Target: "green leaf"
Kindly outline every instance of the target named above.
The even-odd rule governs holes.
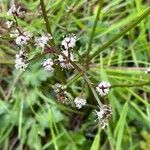
[[[98,132],[94,139],[94,140],[90,149],[91,150],[99,150],[100,142],[100,133]]]
[[[121,146],[123,136],[125,124],[126,122],[126,118],[128,110],[128,102],[126,102],[123,107],[121,114],[116,127],[115,130],[114,135],[116,139],[116,150],[121,150],[122,149]]]

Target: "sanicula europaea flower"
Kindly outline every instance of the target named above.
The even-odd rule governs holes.
[[[65,103],[67,102],[68,98],[67,99],[67,94],[66,87],[63,85],[59,83],[56,83],[53,88],[56,95],[56,97],[58,101],[58,102]]]
[[[20,16],[26,12],[22,11],[21,12],[21,7],[19,7],[21,6],[17,7],[15,5],[14,3],[10,8],[6,14],[9,15]]]
[[[108,82],[103,81],[101,82],[97,85],[96,90],[98,91],[99,95],[104,96],[108,94],[110,90],[111,84]]]
[[[86,99],[80,97],[76,97],[74,101],[76,108],[81,109],[85,104],[86,106]]]
[[[44,51],[45,46],[49,43],[47,42],[53,38],[52,35],[47,33],[48,34],[43,33],[41,36],[35,39],[35,45],[43,50],[41,51]]]
[[[112,110],[111,106],[105,105],[103,105],[99,107],[99,111],[95,111],[97,116],[97,120],[98,120],[102,129],[104,129],[108,124],[108,120],[112,115]]]
[[[62,52],[63,53],[59,55],[58,60],[60,65],[64,70],[65,68],[68,69],[73,68],[73,67],[69,61],[69,60],[73,62],[74,60],[74,54],[71,52],[67,50],[63,50]],[[67,59],[63,56],[64,54],[67,58]]]
[[[24,50],[19,50],[21,51],[17,52],[15,62],[15,68],[18,70],[25,71],[26,67],[27,69],[28,63],[26,61],[26,54]]]
[[[64,50],[73,49],[75,46],[77,38],[75,34],[70,34],[66,36],[62,41],[61,46],[62,46]]]
[[[50,58],[46,59],[45,59],[42,64],[42,65],[46,71],[51,71],[51,72],[55,69],[53,67],[54,63],[52,59]]]
[[[16,39],[15,41],[17,45],[22,46],[22,45],[26,45],[29,40],[29,37],[24,35],[19,35]]]

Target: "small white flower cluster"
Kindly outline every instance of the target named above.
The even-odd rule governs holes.
[[[56,97],[59,102],[66,103],[68,98],[67,97],[67,93],[66,89],[65,91],[66,87],[59,83],[56,83],[53,88],[54,88],[54,92],[56,93]]]
[[[72,52],[65,50],[61,52],[63,53],[60,55],[59,55],[58,59],[60,63],[60,66],[63,68],[69,69],[73,67],[69,61],[68,63],[68,60],[62,55],[65,55],[69,60],[74,61],[74,56]]]
[[[13,29],[10,33],[10,37],[12,38],[15,38],[19,36],[19,32],[16,28],[14,31]]]
[[[81,109],[85,104],[86,106],[86,99],[80,98],[81,97],[76,97],[74,101],[75,105],[78,109]]]
[[[16,8],[15,4],[13,4],[6,14],[9,15],[13,15],[20,16],[25,13],[23,12],[25,11],[21,11],[21,7],[19,6],[20,7]]]
[[[68,35],[63,39],[61,44],[62,48],[63,49],[61,54],[59,55],[58,60],[62,68],[66,69],[70,69],[73,68],[73,67],[69,61],[73,61],[72,62],[74,61],[74,56],[73,52],[70,51],[75,47],[75,46],[77,38],[75,34],[70,34]],[[65,56],[68,58],[63,57]]]
[[[98,90],[99,95],[104,96],[108,94],[110,90],[111,84],[108,82],[102,81],[104,82],[99,83],[96,88],[97,92]]]
[[[45,34],[43,33],[41,37],[35,39],[35,43],[37,43],[35,45],[43,50],[44,50],[44,49],[50,39],[51,40],[53,38],[51,34]]]
[[[28,64],[26,62],[26,55],[24,51],[25,50],[20,50],[16,55],[15,64],[15,68],[18,70],[25,71],[26,67],[27,69]]]
[[[59,91],[63,88],[62,84],[58,83],[57,82],[54,86],[54,92],[56,93],[61,92]]]
[[[17,45],[21,46],[26,45],[29,40],[29,37],[24,35],[19,35],[16,39],[15,41]]]
[[[76,42],[77,38],[75,34],[70,34],[68,35],[63,39],[61,44],[62,46],[65,50],[72,49],[75,47]]]
[[[26,63],[27,61],[27,54],[26,54],[24,46],[26,45],[29,40],[31,36],[32,35],[27,32],[23,32],[20,30],[18,25],[17,22],[14,24],[17,25],[12,27],[16,27],[15,29],[13,28],[13,29],[10,33],[10,37],[13,38],[15,38],[15,42],[21,49],[20,51],[16,53],[15,64],[15,68],[18,70],[25,71],[26,67],[27,69],[28,64]],[[18,17],[24,13],[25,12],[21,11],[21,6],[17,7],[13,4],[6,14],[9,15],[14,16],[15,20],[15,21],[7,21],[6,24],[7,28],[11,28],[13,24],[13,23],[18,20],[16,20],[17,18],[15,17]]]
[[[25,71],[26,67],[27,69],[28,64],[26,63],[27,59],[27,55],[24,47],[29,41],[32,35],[28,32],[26,31],[24,32],[20,30],[18,24],[16,23],[15,25],[17,26],[13,26],[13,30],[10,32],[10,36],[11,38],[15,38],[15,42],[17,46],[18,45],[21,49],[16,55],[15,64],[15,68],[18,70]],[[25,12],[21,11],[21,6],[17,7],[13,4],[11,8],[8,10],[7,15],[11,15],[15,17],[15,19],[15,21],[7,21],[6,24],[7,28],[11,28],[14,22],[15,22],[17,18],[16,17],[22,16],[21,15]]]
[[[25,46],[29,41],[32,35],[30,34],[32,33],[27,32],[27,31],[20,34],[18,30],[18,33],[17,31],[13,31],[15,32],[14,35],[11,35],[15,37],[16,35],[15,43],[19,46]]]
[[[146,69],[145,72],[146,74],[150,73],[150,67]]]
[[[98,119],[102,129],[104,129],[108,124],[108,120],[112,115],[112,110],[111,106],[106,105],[102,105],[99,109],[99,111],[96,111],[97,119]]]
[[[13,21],[6,21],[6,26],[7,28],[11,28],[13,24]]]
[[[54,70],[53,67],[54,64],[51,58],[47,58],[49,59],[45,59],[42,64],[45,70],[48,71],[52,72]]]

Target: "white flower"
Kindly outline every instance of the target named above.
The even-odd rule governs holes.
[[[7,28],[11,28],[12,24],[13,26],[13,21],[7,21],[6,24]]]
[[[50,39],[54,38],[49,34],[42,34],[42,36],[36,39],[35,40],[36,44],[34,45],[37,45],[40,49],[41,47],[43,51],[46,44],[47,46],[47,43]]]
[[[27,69],[28,64],[26,64],[26,59],[25,61],[26,57],[25,59],[26,56],[23,50],[21,50],[16,54],[15,67],[17,70],[25,71],[26,67]]]
[[[95,111],[97,116],[97,120],[98,119],[102,129],[104,129],[108,124],[108,120],[112,115],[112,110],[111,106],[103,105],[99,108],[100,110],[99,111]]]
[[[67,50],[71,48],[71,49],[75,47],[75,45],[77,38],[75,34],[70,34],[63,39],[61,44],[64,49]]]
[[[62,87],[62,85],[60,83],[56,83],[54,86],[54,92],[56,93],[60,92],[60,91]]]
[[[13,15],[16,11],[17,10],[15,5],[13,4],[6,14],[9,15]]]
[[[53,87],[54,91],[56,95],[57,100],[62,103],[66,103],[67,105],[67,99],[68,101],[67,95],[66,86],[63,85],[59,83],[56,83]]]
[[[60,54],[58,59],[62,68],[67,68],[68,69],[72,68],[73,66],[68,61],[66,58],[65,59],[63,55],[65,55],[69,60],[74,61],[74,56],[73,53],[72,53],[66,50],[62,51],[62,54]],[[64,54],[62,55],[62,54]]]
[[[110,89],[111,84],[108,82],[102,81],[104,82],[99,83],[97,87],[96,88],[96,89],[99,93],[99,95],[104,96],[108,94]]]
[[[29,37],[24,35],[21,35],[17,37],[15,41],[17,45],[23,46],[21,45],[26,45],[29,39]]]
[[[150,73],[150,67],[146,69],[145,72],[146,74]]]
[[[23,14],[24,12],[25,11],[20,11],[21,7],[19,6],[20,7],[16,8],[15,4],[13,4],[6,14],[9,15],[14,15],[19,16]]]
[[[19,32],[16,28],[16,30],[12,30],[10,34],[11,39],[12,38],[15,38],[19,36]]]
[[[86,99],[80,98],[81,97],[76,97],[74,101],[75,105],[78,109],[81,109],[83,105],[84,106],[86,103]]]
[[[53,71],[53,67],[52,67],[54,64],[51,58],[48,58],[47,60],[46,58],[42,64],[45,70],[48,71]]]
[[[53,88],[55,93],[59,93],[60,91],[64,91],[66,88],[67,87],[59,83],[56,83]]]

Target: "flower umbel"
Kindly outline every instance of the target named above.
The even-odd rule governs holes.
[[[22,45],[26,45],[29,39],[29,37],[24,35],[21,35],[17,37],[15,41],[17,45],[22,46]]]
[[[17,9],[15,5],[16,4],[13,4],[6,14],[9,15],[14,15],[19,16],[23,14],[25,12],[20,10],[21,9],[20,5]]]
[[[28,64],[26,62],[26,55],[24,51],[22,50],[21,50],[16,54],[15,67],[17,70],[25,71],[26,67],[27,69]]]
[[[48,58],[47,60],[46,58],[42,64],[45,70],[48,71],[53,71],[53,67],[52,67],[54,64],[51,58]]]
[[[6,24],[7,28],[11,28],[13,24],[13,21],[7,21]]]
[[[75,105],[78,109],[81,109],[86,103],[86,99],[80,98],[81,97],[76,97],[74,101]]]
[[[63,55],[65,55],[69,60],[74,61],[74,56],[72,52],[66,50],[62,51],[62,54],[60,54],[58,59],[60,64],[62,68],[67,68],[68,69],[72,68],[73,67],[70,63],[66,58],[65,59]],[[62,55],[62,54],[64,54]]]
[[[15,38],[19,36],[19,32],[16,28],[16,30],[12,30],[10,33],[10,37],[13,38]]]
[[[66,89],[65,91],[66,87],[59,83],[56,83],[54,86],[54,91],[56,95],[57,100],[62,103],[66,103],[68,98],[67,97],[67,93]]]
[[[96,89],[99,93],[99,95],[104,96],[108,94],[109,93],[111,84],[108,82],[102,81],[104,82],[99,83],[96,88]]]
[[[46,46],[48,41],[53,38],[50,34],[44,34],[43,32],[42,36],[36,39],[35,40],[36,44],[34,44],[40,48],[42,48],[43,51],[45,47]]]
[[[75,47],[75,45],[77,38],[75,34],[70,34],[66,36],[63,40],[61,44],[64,49],[66,50],[71,49]]]
[[[108,124],[108,120],[112,115],[112,110],[111,106],[106,105],[102,105],[99,109],[101,110],[97,111],[96,112],[97,118],[99,121],[101,128],[104,129]]]

